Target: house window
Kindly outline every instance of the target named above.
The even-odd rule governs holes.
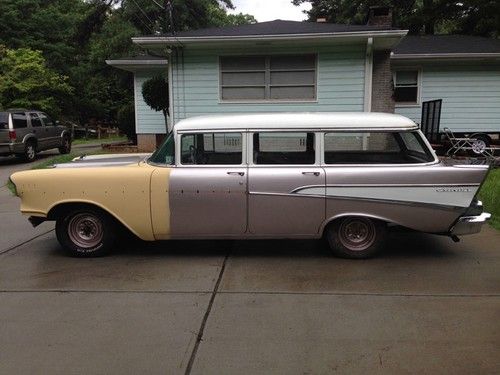
[[[413,104],[418,104],[419,100],[418,101],[419,89],[418,85],[419,79],[419,74],[418,70],[405,70],[401,71],[396,71],[394,79],[394,97],[396,103]]]
[[[225,56],[220,58],[220,93],[222,101],[247,101],[255,100],[259,101],[288,100],[316,100],[316,55],[274,55],[272,56]]]

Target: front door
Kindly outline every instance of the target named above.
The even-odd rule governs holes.
[[[45,127],[45,133],[47,136],[47,147],[60,147],[62,142],[60,135],[61,133],[59,129],[56,125],[54,121],[44,113],[39,113],[39,116],[43,123]]]
[[[247,225],[247,168],[244,158],[244,139],[241,133],[231,132],[180,133],[180,149],[177,153],[179,161],[176,167],[171,169],[168,190],[170,209],[170,223],[171,237],[205,237],[237,236],[245,233]]]
[[[277,236],[296,237],[317,235],[325,218],[325,171],[318,165],[316,152],[317,146],[314,133],[310,132],[262,132],[253,134],[253,162],[249,168],[249,178],[248,182],[249,196],[249,233],[258,236]]]

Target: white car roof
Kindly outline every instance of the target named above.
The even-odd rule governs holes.
[[[304,129],[322,129],[333,130],[337,129],[342,130],[356,129],[383,130],[408,130],[417,129],[418,127],[412,120],[400,115],[386,113],[362,112],[351,113],[347,112],[335,112],[305,113],[261,113],[257,114],[215,115],[191,117],[180,121],[174,126],[174,131],[202,130],[265,129],[273,130]]]

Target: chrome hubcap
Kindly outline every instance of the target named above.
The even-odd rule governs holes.
[[[27,145],[27,154],[30,159],[33,159],[35,156],[35,150],[33,146],[29,145],[28,147]]]
[[[72,217],[68,225],[68,234],[70,239],[78,246],[84,248],[91,248],[97,246],[102,241],[103,235],[103,227],[101,221],[95,216],[91,214],[84,213],[78,214]]]
[[[473,152],[477,154],[481,154],[485,151],[486,147],[486,143],[483,141],[485,140],[477,139],[472,143],[472,148]]]
[[[359,218],[354,218],[352,219],[345,219],[340,226],[339,231],[339,240],[344,246],[350,250],[357,251],[365,250],[373,244],[375,240],[375,228],[373,224],[369,219]]]

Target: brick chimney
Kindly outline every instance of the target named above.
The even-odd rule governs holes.
[[[373,6],[369,8],[368,20],[367,24],[371,26],[379,26],[388,28],[392,27],[392,8],[388,6]]]

